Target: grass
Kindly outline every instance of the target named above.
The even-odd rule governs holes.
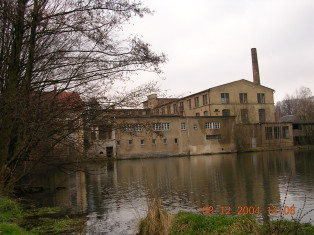
[[[14,200],[4,196],[0,196],[0,234],[19,234],[23,235],[34,234],[68,234],[72,233],[79,234],[83,232],[85,225],[86,217],[81,217],[71,218],[65,215],[61,208],[55,207],[50,207],[36,208],[34,207],[26,208],[21,205]]]
[[[232,234],[261,234],[261,229],[259,225],[253,217],[249,216],[234,216],[234,217],[222,215],[212,216],[206,216],[189,212],[179,212],[175,217],[174,222],[169,234]]]
[[[192,234],[285,234],[314,234],[314,227],[310,224],[302,224],[297,221],[280,220],[262,224],[256,221],[254,217],[250,215],[231,216],[225,215],[214,215],[212,216],[187,212],[182,211],[175,215],[172,215],[163,209],[162,209],[161,204],[159,199],[149,199],[148,201],[147,216],[140,220],[138,227],[139,235],[153,234],[158,235],[174,235],[181,234],[185,235]]]

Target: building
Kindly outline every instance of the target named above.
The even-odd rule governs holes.
[[[181,98],[158,98],[157,94],[149,95],[143,105],[143,110],[114,110],[111,115],[112,120],[111,125],[112,132],[110,138],[104,139],[100,138],[99,126],[94,126],[97,133],[93,135],[99,137],[94,140],[88,155],[95,156],[108,156],[120,158],[191,155],[221,153],[259,149],[288,147],[293,145],[292,128],[290,123],[275,123],[274,90],[261,85],[259,76],[256,49],[252,48],[253,82],[242,79],[218,86]],[[104,117],[108,119],[108,114]]]

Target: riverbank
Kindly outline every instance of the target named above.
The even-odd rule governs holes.
[[[18,203],[17,199],[12,199],[4,196],[0,196],[0,234],[23,234],[27,235],[38,234],[65,234],[76,233],[80,234],[83,233],[85,227],[86,217],[84,216],[68,216],[61,208],[57,207],[51,207],[37,208],[33,206]]]
[[[284,220],[272,221],[265,223],[260,223],[251,215],[230,216],[224,215],[215,215],[211,216],[180,211],[178,214],[173,215],[162,209],[160,204],[160,200],[156,199],[148,200],[148,205],[147,216],[140,221],[138,227],[139,235],[157,234],[164,235],[169,234],[173,235],[180,234],[288,234],[314,234],[314,227],[310,224],[303,224],[296,221],[290,221]]]

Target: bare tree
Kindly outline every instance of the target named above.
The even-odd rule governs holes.
[[[140,70],[160,72],[160,64],[165,62],[165,56],[156,54],[151,51],[148,44],[137,38],[123,38],[121,33],[122,26],[134,16],[141,17],[146,14],[151,14],[150,10],[142,6],[140,2],[124,0],[14,0],[1,0],[0,5],[0,176],[2,189],[12,181],[17,180],[13,173],[18,165],[27,158],[40,160],[47,156],[51,149],[72,133],[76,128],[68,128],[68,123],[63,122],[66,117],[71,116],[71,122],[76,123],[84,113],[82,102],[77,99],[77,95],[86,96],[90,94],[94,96],[96,91],[108,109],[115,103],[125,105],[143,96],[148,91],[154,88],[154,84],[150,83],[126,92],[113,92],[114,83],[128,80],[131,73]]]
[[[310,89],[305,87],[300,87],[302,88],[297,89],[294,95],[286,95],[284,99],[281,101],[277,102],[276,107],[276,117],[278,121],[282,116],[290,115],[294,115],[295,116],[295,120],[300,121],[314,121],[314,99],[312,93]]]

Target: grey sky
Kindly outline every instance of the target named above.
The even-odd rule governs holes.
[[[257,48],[261,80],[261,84],[275,90],[275,101],[281,100],[287,93],[293,94],[297,87],[308,86],[314,93],[314,0],[188,0],[142,0],[144,5],[155,11],[155,15],[133,20],[131,25],[127,27],[126,32],[136,33],[152,45],[152,49],[157,52],[164,52],[169,60],[167,64],[163,66],[165,80],[160,81],[161,89],[168,89],[168,95],[175,97],[181,95],[187,95],[208,88],[241,79],[253,80],[251,60],[251,47]],[[157,75],[151,74],[138,74],[142,77],[155,79]]]

